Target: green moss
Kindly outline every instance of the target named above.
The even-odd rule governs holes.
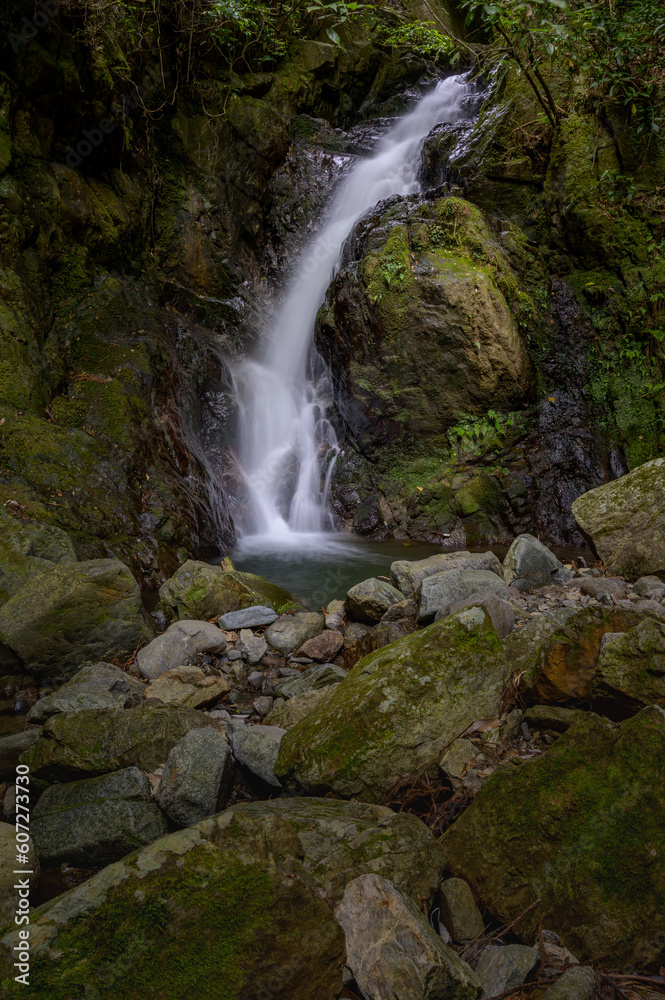
[[[184,869],[171,862],[170,872],[159,869],[111,888],[100,911],[74,919],[58,936],[60,960],[36,959],[31,964],[31,993],[45,1000],[79,1000],[105,996],[117,988],[129,1000],[138,1000],[153,994],[176,998],[197,993],[204,984],[215,985],[215,996],[225,1000],[238,997],[238,988],[258,951],[263,934],[267,936],[278,915],[274,911],[269,874],[258,865],[244,864],[230,852],[222,855],[205,843],[188,852]],[[164,961],[164,948],[170,953]]]
[[[663,833],[660,817],[665,793],[662,780],[649,763],[665,750],[665,721],[658,709],[649,709],[622,725],[620,734],[599,717],[584,718],[570,728],[544,756],[519,768],[502,767],[486,783],[472,806],[443,837],[451,864],[477,885],[486,904],[501,921],[510,919],[540,897],[543,904],[516,929],[522,940],[531,940],[541,914],[556,925],[566,945],[583,960],[591,958],[614,967],[636,960],[650,966],[655,961],[653,949],[664,928]]]

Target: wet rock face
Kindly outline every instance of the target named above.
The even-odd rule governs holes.
[[[530,380],[530,365],[513,315],[502,290],[501,275],[510,267],[477,209],[455,197],[413,207],[406,203],[372,217],[354,243],[354,257],[333,281],[328,308],[320,317],[315,341],[331,372],[337,408],[349,434],[366,453],[394,441],[411,442],[439,438],[461,413],[479,412],[492,406],[510,409],[523,399]]]

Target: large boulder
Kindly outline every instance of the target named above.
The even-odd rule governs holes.
[[[481,591],[492,593],[504,601],[511,597],[506,583],[494,572],[486,570],[460,570],[452,569],[425,578],[420,585],[417,619],[420,623],[431,621],[438,612],[456,602]]]
[[[665,458],[658,458],[639,467],[622,477],[588,492],[577,498],[572,505],[572,512],[580,528],[590,537],[599,556],[612,572],[633,580],[645,575],[665,571]]]
[[[242,1000],[250,996],[270,996],[278,1000],[335,1000],[341,988],[345,938],[330,909],[313,888],[299,859],[300,843],[292,826],[275,816],[252,817],[229,809],[213,819],[166,836],[96,874],[86,882],[30,913],[30,993],[38,998],[73,997],[154,997],[223,996],[229,1000]],[[20,930],[13,923],[5,927],[0,944],[0,966],[8,986],[7,999],[21,998],[26,988],[13,981],[12,961]]]
[[[2,604],[26,582],[29,577],[54,563],[76,562],[78,558],[72,540],[61,528],[13,516],[4,508],[0,506],[0,604]]]
[[[381,802],[388,787],[402,775],[415,774],[426,762],[437,758],[445,746],[475,720],[498,715],[505,665],[502,643],[488,616],[479,608],[471,608],[438,622],[362,659],[334,692],[283,737],[275,772],[287,785],[316,794],[331,791],[363,801]]]
[[[151,640],[154,632],[142,605],[138,584],[127,567],[116,559],[97,559],[85,562],[54,564],[35,573],[0,609],[0,640],[12,649],[30,672],[41,678],[70,677],[87,661],[127,660],[141,644]]]
[[[517,767],[509,764],[499,768],[483,785],[472,803],[442,838],[452,868],[475,886],[486,908],[502,924],[511,921],[538,900],[542,902],[516,925],[513,932],[525,943],[532,944],[542,915],[555,927],[565,946],[582,961],[591,960],[614,970],[626,966],[657,970],[662,964],[665,929],[665,828],[661,820],[665,806],[665,772],[653,763],[665,754],[665,711],[651,706],[618,726],[591,714],[571,726],[545,754]]]
[[[380,621],[384,613],[396,604],[404,600],[404,595],[398,590],[386,582],[375,578],[370,578],[355,585],[348,591],[345,604],[346,610],[351,617],[363,622],[374,624]]]
[[[473,553],[466,551],[459,551],[450,553],[440,553],[421,560],[412,561],[400,560],[393,562],[391,566],[391,579],[395,587],[407,597],[415,597],[424,578],[452,569],[463,570],[483,570],[495,573],[498,577],[503,578],[502,566],[498,558],[493,552]]]
[[[520,675],[520,689],[529,700],[550,703],[563,703],[588,699],[592,696],[595,675],[604,635],[625,632],[637,625],[646,617],[644,612],[620,608],[591,607],[578,610],[566,618],[562,625],[552,630],[529,654],[523,662],[511,661],[507,653],[512,645],[510,635],[504,644],[513,673]]]
[[[563,565],[553,553],[541,542],[530,534],[526,533],[517,537],[510,547],[503,564],[504,576],[506,583],[521,591],[528,591],[557,581],[555,574],[563,570]]]
[[[169,619],[192,620],[207,620],[259,605],[272,607],[276,610],[284,606],[295,602],[295,598],[288,592],[255,574],[223,569],[201,561],[187,560],[175,574],[160,587],[160,605]]]
[[[471,968],[435,933],[426,917],[412,901],[405,898],[388,879],[372,874],[357,877],[347,885],[343,898],[335,913],[345,932],[347,963],[362,994],[368,1000],[388,1000],[394,996],[404,1000],[437,1000],[444,997],[454,1000],[477,1000],[481,993],[481,985]]]
[[[58,781],[69,781],[98,775],[134,765],[149,772],[163,764],[172,748],[189,730],[214,725],[213,720],[194,710],[165,704],[145,704],[131,709],[87,710],[53,716],[43,727],[40,739],[21,756],[21,762],[29,765],[32,781],[42,785]]]
[[[348,436],[356,442],[364,455],[398,442],[406,447],[416,441],[420,449],[432,441],[441,441],[443,431],[457,423],[460,413],[515,410],[531,380],[531,366],[519,325],[499,286],[507,287],[497,274],[511,275],[511,266],[479,209],[457,198],[442,198],[430,203],[392,205],[366,220],[345,248],[345,263],[333,281],[326,305],[317,318],[316,345],[334,375],[333,387],[336,407]],[[523,311],[531,311],[525,293]]]
[[[340,901],[348,882],[362,874],[373,873],[389,879],[401,893],[414,901],[418,906],[431,904],[447,860],[439,842],[424,823],[412,814],[395,812],[384,806],[325,798],[297,797],[283,797],[266,801],[257,801],[232,807],[226,811],[258,818],[273,817],[289,824],[297,835],[299,843],[298,855],[302,860],[308,879],[332,906]],[[212,827],[216,822],[216,818],[209,821]]]
[[[157,805],[150,801],[150,785],[147,777],[138,767],[129,767],[103,776],[49,786],[32,810],[31,833],[42,865],[58,865],[66,861],[78,867],[101,867],[118,860],[141,846],[157,839],[167,832],[166,820]]]

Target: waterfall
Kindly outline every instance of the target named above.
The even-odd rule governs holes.
[[[374,155],[355,164],[333,196],[320,231],[300,257],[291,275],[283,301],[265,334],[260,358],[243,361],[234,371],[240,418],[240,462],[251,503],[246,532],[273,538],[321,532],[332,527],[326,497],[332,466],[323,477],[323,461],[339,451],[335,433],[325,413],[330,402],[329,383],[311,346],[316,317],[339,262],[342,247],[354,224],[378,202],[395,195],[408,195],[420,191],[418,177],[422,144],[431,130],[439,123],[457,121],[463,114],[463,98],[470,88],[463,77],[455,76],[442,81],[393,127],[380,142]]]

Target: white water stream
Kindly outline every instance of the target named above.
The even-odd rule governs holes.
[[[333,196],[320,232],[297,261],[283,300],[265,336],[260,357],[240,363],[233,374],[240,407],[240,460],[251,503],[243,541],[254,548],[261,539],[290,547],[306,535],[311,537],[332,527],[326,497],[334,460],[329,461],[327,476],[323,476],[322,462],[339,451],[335,433],[325,413],[331,399],[328,381],[311,349],[316,316],[339,263],[342,247],[354,224],[378,202],[392,196],[419,192],[418,176],[422,146],[429,132],[439,123],[455,121],[462,117],[464,96],[470,90],[463,77],[451,77],[441,82],[385,135],[373,156],[356,164]]]

